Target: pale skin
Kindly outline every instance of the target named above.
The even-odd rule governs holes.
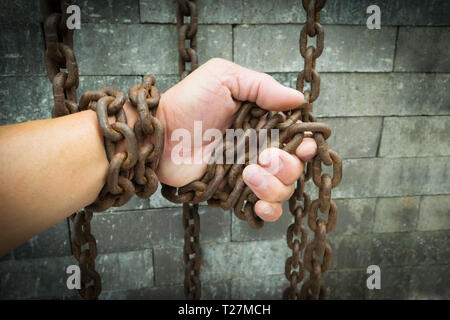
[[[34,121],[0,127],[0,198],[2,202],[0,209],[0,256],[94,201],[105,183],[108,163],[96,115],[93,111],[84,111],[75,114],[53,119]],[[179,127],[192,131],[194,120],[202,120],[203,131],[213,127],[222,131],[230,127],[243,100],[255,102],[262,108],[276,111],[289,110],[303,104],[303,95],[296,90],[282,86],[267,74],[256,72],[222,59],[211,59],[162,95],[156,117],[164,124],[166,138],[164,151],[156,174],[161,182],[173,186],[182,186],[201,177],[205,171],[207,164],[175,164],[171,159],[171,151],[177,142],[170,140],[171,133]],[[258,163],[247,166],[243,172],[244,181],[260,199],[255,205],[255,213],[266,221],[276,221],[282,214],[281,202],[289,199],[294,190],[294,183],[300,176],[306,162],[315,155],[317,147],[313,139],[306,138],[300,145],[294,155],[272,148],[264,150],[259,156]],[[130,127],[137,121],[137,113],[130,103],[124,105]],[[212,143],[204,143],[201,153],[209,153],[212,149]]]

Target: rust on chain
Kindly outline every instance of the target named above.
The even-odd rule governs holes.
[[[73,49],[73,30],[69,30],[66,25],[67,17],[67,9],[71,2],[70,0],[40,0],[42,14],[44,19],[45,45],[46,43],[45,60],[45,64],[48,77],[52,85],[54,102],[52,110],[52,117],[59,117],[75,113],[79,111],[76,91],[79,84],[79,79],[78,66]],[[87,208],[71,215],[71,220],[73,223],[73,232],[71,236],[72,247],[74,256],[79,263],[81,274],[81,288],[79,292],[82,297],[86,299],[97,299],[101,291],[101,280],[100,276],[95,269],[95,261],[97,254],[96,240],[91,232],[90,223],[93,215],[93,211]]]

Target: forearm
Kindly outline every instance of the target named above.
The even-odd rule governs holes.
[[[92,111],[86,111],[55,119],[36,121],[0,127],[0,196],[2,203],[0,210],[0,256],[28,239],[67,217],[77,210],[92,203],[96,198],[105,182],[108,164],[104,148],[103,139],[99,130],[96,114]]]

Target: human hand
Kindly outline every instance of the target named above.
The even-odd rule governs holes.
[[[156,116],[165,127],[165,144],[164,149],[157,172],[158,177],[161,182],[168,185],[179,187],[202,177],[206,170],[207,163],[177,164],[172,160],[172,151],[178,142],[171,139],[173,132],[177,129],[182,128],[188,130],[194,137],[194,121],[202,121],[202,130],[213,129],[218,129],[223,133],[232,125],[236,113],[241,105],[242,101],[249,101],[254,102],[263,109],[278,111],[288,110],[300,106],[304,101],[304,97],[299,91],[283,86],[267,74],[256,72],[245,68],[226,60],[216,58],[208,61],[162,95]],[[281,201],[288,200],[294,191],[294,183],[300,176],[304,167],[304,162],[312,159],[317,149],[314,139],[305,138],[296,150],[295,156],[276,148],[268,148],[261,153],[257,164],[248,165],[243,172],[244,181],[260,199],[255,205],[255,213],[262,219],[266,221],[275,221],[282,215]],[[214,142],[205,142],[200,146],[201,150],[195,150],[193,143],[189,154],[193,156],[197,151],[204,155],[211,154],[215,146]]]

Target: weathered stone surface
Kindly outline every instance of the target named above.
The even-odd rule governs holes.
[[[176,27],[172,25],[114,24],[85,24],[83,28],[75,34],[75,40],[77,44],[76,52],[81,74],[86,75],[145,75],[149,73],[154,74],[178,74],[177,64],[178,58]],[[201,28],[198,32],[199,64],[213,57],[220,57],[231,60],[232,56],[232,37],[231,26],[221,26],[214,25]]]
[[[450,144],[449,140],[450,130],[450,116],[433,116],[429,117],[388,117],[384,119],[383,132],[381,140],[380,152],[380,156],[385,157],[409,157],[432,156],[446,156],[450,155]]]
[[[338,208],[338,220],[335,229],[329,234],[338,235],[349,235],[370,233],[372,230],[375,212],[375,198],[369,198],[367,199],[349,199],[335,200]]]
[[[108,0],[74,0],[73,3],[79,6],[81,10],[81,16],[82,24],[81,28],[83,28],[83,23],[139,23],[140,20],[139,15],[139,0],[115,0],[112,2]]]
[[[323,281],[327,288],[327,295],[329,300],[348,300],[346,299],[359,300],[364,299],[364,295],[366,287],[365,282],[367,276],[364,269],[357,269],[353,270],[330,270],[324,274]]]
[[[332,134],[327,141],[330,148],[337,151],[342,158],[352,158],[375,157],[377,152],[377,149],[381,132],[382,123],[382,119],[378,117],[354,117],[350,118],[321,118],[318,121],[328,124],[332,129]]]
[[[68,221],[65,219],[30,239],[25,243],[14,250],[15,259],[26,259],[37,258],[52,257],[67,256],[71,254],[71,248]]]
[[[30,75],[41,75],[45,74],[44,57],[44,45],[42,32],[39,24],[35,23],[13,23],[2,23],[2,31],[0,35],[0,75],[15,75],[19,76]]]
[[[105,291],[100,295],[100,299],[109,300],[185,300],[184,291],[184,285],[171,285],[173,286],[149,287],[135,290],[121,291]],[[202,300],[226,300],[230,299],[230,280],[223,280],[219,281],[201,282],[202,292]]]
[[[372,264],[380,266],[381,269],[388,266],[405,266],[412,265],[416,262],[415,258],[416,258],[415,252],[421,249],[418,247],[414,234],[410,233],[385,233],[375,236],[373,236],[369,239],[371,247],[370,246],[371,253],[370,262],[364,266],[360,267],[366,267]]]
[[[0,299],[22,299],[52,296],[56,298],[72,294],[71,290],[68,290],[66,284],[67,277],[66,270],[67,266],[77,263],[73,257],[59,257],[57,258],[45,258],[26,260],[13,260],[5,261],[0,263]]]
[[[234,278],[231,282],[231,298],[237,300],[281,300],[284,289],[289,286],[289,282],[286,279],[284,273],[279,275],[275,275],[260,277],[256,277],[242,278]]]
[[[369,199],[355,199],[335,200],[338,207],[338,221],[335,228],[332,232],[333,236],[342,235],[346,235],[367,233],[371,233],[375,211],[375,198]],[[287,227],[293,222],[293,217],[290,213],[288,203],[284,201],[283,206],[283,213],[279,220],[271,223],[267,221],[262,229],[256,230],[251,228],[246,221],[240,220],[232,216],[232,241],[272,240],[281,239],[285,239]],[[306,217],[304,223],[307,226]]]
[[[149,209],[149,200],[147,199],[143,199],[135,195],[126,203],[126,204],[120,207],[112,207],[107,210],[107,212],[118,212],[125,211],[140,210],[144,210]]]
[[[392,71],[395,45],[396,29],[392,27],[386,27],[381,30],[370,30],[365,27],[353,26],[330,26],[326,28],[327,39],[323,53],[316,63],[318,72],[338,72],[347,71],[370,72],[381,72]],[[234,58],[235,62],[249,68],[266,72],[288,72],[299,71],[303,69],[303,60],[300,55],[298,47],[298,38],[301,25],[278,25],[274,26],[266,25],[242,25],[234,28]]]
[[[333,252],[331,269],[364,268],[371,264],[371,240],[369,235],[343,236],[334,236],[333,232],[328,235],[330,245],[331,245]]]
[[[250,227],[246,221],[238,219],[233,213],[232,219],[232,241],[240,241],[263,240],[270,240],[279,239],[285,237],[287,228],[293,221],[293,217],[290,213],[288,203],[284,201],[283,206],[283,213],[279,220],[272,222],[265,222],[263,229],[254,229]]]
[[[409,299],[429,299],[446,300],[450,299],[450,269],[448,264],[444,265],[422,266],[413,269],[411,275],[410,288],[408,296]]]
[[[420,208],[420,212],[417,227],[418,230],[426,231],[437,230],[446,230],[450,229],[450,196],[426,196],[422,198]]]
[[[450,27],[427,28],[411,27],[401,27],[399,31],[395,62],[395,71],[420,72],[450,72],[450,58],[448,54],[450,50]]]
[[[396,196],[446,194],[450,193],[450,186],[448,183],[448,177],[450,174],[449,157],[440,157],[438,158],[403,158],[399,159],[389,158],[355,159],[343,160],[343,170],[344,174],[341,184],[333,190],[333,198],[387,197]]]
[[[373,289],[371,290],[367,288],[366,283],[367,278],[371,275],[367,274],[364,275],[364,282],[360,284],[365,290],[365,299],[376,300],[380,299],[384,300],[389,299],[409,299],[411,295],[410,286],[410,282],[411,276],[417,272],[417,268],[405,267],[380,267],[381,277],[381,289]],[[366,270],[362,270],[362,274],[366,272]]]
[[[380,198],[377,202],[374,226],[373,231],[378,233],[387,232],[397,232],[414,231],[416,228],[417,221],[419,214],[419,209],[420,197],[403,197],[399,198]]]
[[[431,232],[417,232],[412,234],[413,238],[414,256],[411,258],[415,260],[415,264],[427,265],[444,264],[450,264],[450,248],[448,244],[450,240],[450,231],[433,231]]]
[[[128,90],[132,85],[138,84],[142,82],[142,76],[80,76],[79,82],[79,86],[77,90],[79,99],[83,93],[89,90],[99,90],[105,87],[112,86],[117,88],[123,91],[128,95]]]
[[[39,1],[33,1],[21,0],[12,2],[10,1],[6,1],[0,2],[0,22],[2,26],[7,23],[14,23],[18,24],[23,23],[38,22],[42,21],[40,6]]]
[[[328,117],[351,116],[359,117],[363,116],[416,115],[438,115],[450,114],[450,92],[446,89],[449,85],[449,74],[397,73],[374,74],[366,73],[321,73],[321,92],[319,97],[313,105],[313,113],[320,117]],[[297,73],[271,73],[274,78],[284,85],[295,88],[296,84]],[[427,99],[423,99],[423,92],[428,92]],[[416,90],[419,86],[423,90]]]
[[[78,293],[74,291],[67,289],[66,282],[68,275],[65,269],[70,265],[78,264],[74,257],[67,257],[30,259],[24,260],[13,260],[0,262],[0,299],[14,299],[43,298],[47,299],[78,298]],[[96,269],[100,274],[102,278],[102,287],[104,291],[115,290],[123,290],[138,289],[150,286],[153,286],[153,273],[152,254],[151,250],[144,250],[121,253],[104,255],[99,255],[96,260]]]
[[[154,285],[154,275],[152,250],[148,248],[148,250],[123,252],[99,255],[96,261],[96,269],[102,277],[102,289],[106,291],[113,290],[126,290],[143,288]]]
[[[147,210],[140,210],[124,212],[117,212],[105,213],[97,216],[91,221],[92,228],[92,232],[96,237],[98,244],[98,249],[99,253],[117,252],[146,249],[155,246],[183,246],[184,240],[184,231],[182,225],[181,208],[173,208],[171,209]],[[219,209],[210,208],[202,205],[199,209],[201,225],[200,239],[201,243],[216,242],[227,242],[230,238],[230,212],[225,212]]]
[[[202,268],[200,279],[204,281],[223,279],[232,279],[238,277],[258,276],[280,274],[284,273],[284,261],[288,255],[288,248],[283,240],[277,240],[273,241],[267,241],[220,243],[216,243],[206,244],[201,247],[201,254]],[[182,248],[176,247],[154,248],[155,260],[155,281],[156,285],[182,283],[184,278],[184,269],[182,257]]]
[[[53,105],[51,84],[46,77],[17,77],[0,77],[0,104],[3,106],[0,109],[0,124],[2,125],[23,122],[31,120],[37,120],[51,117],[51,109]]]
[[[199,23],[240,24],[240,23],[253,24],[304,23],[306,19],[305,12],[300,2],[293,0],[284,0],[279,2],[255,0],[240,1],[236,0],[228,0],[224,2],[209,0],[197,1]],[[390,25],[449,25],[447,13],[450,9],[448,2],[444,0],[425,2],[417,0],[386,0],[375,3],[381,8],[381,26]],[[368,6],[375,4],[370,0],[361,0],[357,1],[347,0],[328,0],[321,14],[321,24],[354,24],[365,25],[369,16],[366,12]],[[153,23],[175,23],[176,2],[161,0],[140,0],[141,21]]]

